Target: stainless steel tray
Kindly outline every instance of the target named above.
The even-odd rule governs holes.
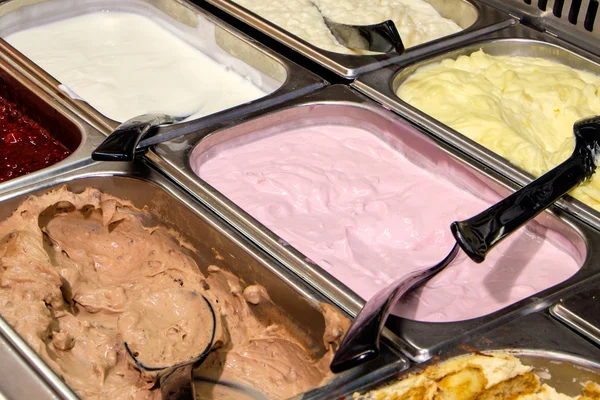
[[[90,186],[131,201],[139,208],[146,206],[160,224],[177,229],[197,250],[198,263],[203,272],[214,260],[215,250],[226,258],[218,263],[248,283],[258,283],[264,286],[275,303],[300,326],[304,328],[313,345],[323,351],[324,320],[318,306],[322,302],[331,303],[322,295],[267,255],[169,180],[144,163],[140,162],[135,164],[119,163],[94,163],[83,169],[25,187],[0,193],[0,221],[10,216],[17,206],[30,195],[40,195],[63,185],[74,191],[81,191]],[[14,391],[27,382],[35,382],[39,375],[47,386],[40,386],[38,381],[30,390],[55,392],[58,397],[65,399],[78,398],[4,320],[0,318],[0,337],[17,350],[10,354],[3,354],[12,364],[25,366],[20,369],[21,374],[10,383],[1,378],[2,390]],[[379,368],[392,361],[408,367],[408,362],[394,350],[384,345],[384,357],[361,368],[337,376],[328,384],[333,385],[354,380],[368,370]],[[0,339],[0,349],[6,344]]]
[[[551,315],[590,340],[600,346],[600,283],[596,282],[572,295],[564,298],[559,302],[550,308]]]
[[[21,357],[17,348],[13,346],[3,333],[0,336],[0,399],[59,399],[58,394],[34,373],[32,373],[31,367],[26,360]],[[0,320],[0,330],[3,326],[7,325],[4,320]],[[20,338],[15,339],[20,340]]]
[[[355,56],[332,52],[321,49],[261,17],[231,0],[206,0],[210,4],[227,13],[303,55],[343,77],[354,78],[359,75],[404,60],[413,59],[419,56],[444,49],[450,49],[468,40],[516,23],[516,19],[505,13],[499,11],[476,0],[425,0],[431,4],[444,16],[451,19],[465,30],[458,33],[410,48],[404,55],[385,54],[372,56]]]
[[[485,3],[509,13],[530,25],[543,32],[547,32],[553,36],[563,39],[596,54],[600,54],[600,46],[598,41],[600,37],[600,24],[599,5],[596,0],[540,0],[536,1],[526,0],[479,0]]]
[[[243,75],[248,74],[255,84],[269,93],[265,97],[187,122],[181,124],[191,131],[202,128],[227,119],[243,116],[249,113],[313,91],[326,85],[327,82],[305,69],[279,55],[198,7],[185,0],[82,0],[75,3],[68,0],[11,0],[0,3],[0,37],[17,30],[66,17],[71,17],[93,11],[106,10],[131,12],[151,16],[177,31],[183,32],[191,45],[227,64],[227,66]],[[103,115],[87,103],[74,96],[58,81],[5,41],[0,38],[0,57],[40,81],[42,86],[60,102],[73,109],[107,134],[116,128],[119,123]],[[169,133],[173,126],[160,129],[160,133]]]
[[[71,150],[71,154],[63,160],[55,164],[23,176],[0,183],[0,191],[16,187],[20,187],[50,176],[55,176],[91,162],[90,153],[104,138],[102,134],[72,112],[67,108],[59,104],[48,94],[6,62],[0,60],[0,79],[7,87],[6,97],[11,101],[24,106],[37,122],[49,130],[52,135]]]
[[[193,149],[200,143],[205,148],[221,141],[266,127],[292,123],[296,126],[308,125],[302,121],[310,119],[310,123],[325,122],[341,122],[346,125],[374,127],[389,132],[399,129],[403,132],[402,137],[396,135],[393,139],[413,143],[410,148],[430,149],[434,157],[445,162],[467,168],[501,195],[505,195],[517,188],[514,184],[423,131],[419,130],[356,92],[344,86],[332,86],[302,99],[289,102],[283,109],[225,130],[204,130],[180,139],[159,145],[147,157],[163,172],[226,220],[261,247],[352,315],[356,315],[365,302],[358,295],[304,256],[197,176],[190,167],[189,158]],[[442,349],[471,335],[492,328],[518,316],[546,307],[562,293],[570,292],[579,285],[600,272],[600,265],[593,262],[599,255],[596,243],[600,243],[598,233],[576,219],[553,208],[551,212],[544,213],[538,221],[563,233],[581,253],[585,261],[580,271],[567,281],[487,316],[466,321],[449,323],[424,323],[393,317],[388,320],[387,327],[396,334],[387,336],[412,359],[422,361],[430,358]],[[556,219],[554,215],[561,215],[561,220]],[[276,128],[268,130],[276,134]]]
[[[456,131],[406,103],[395,95],[395,91],[408,76],[421,66],[448,58],[454,58],[482,49],[491,55],[511,55],[540,57],[563,63],[572,67],[600,74],[600,58],[553,37],[523,26],[516,26],[481,38],[477,41],[469,43],[463,48],[449,52],[442,52],[424,61],[391,67],[360,77],[351,86],[416,124],[424,128],[442,140],[497,171],[520,185],[528,184],[533,178],[530,174]],[[561,208],[570,212],[600,230],[600,213],[570,196],[566,196],[557,203]]]
[[[511,322],[501,327],[464,342],[459,346],[449,349],[434,360],[426,363],[414,365],[409,369],[399,372],[393,371],[391,365],[370,373],[366,378],[337,389],[330,398],[342,398],[350,400],[354,392],[363,394],[373,389],[393,382],[411,373],[417,373],[429,365],[458,355],[476,351],[503,351],[518,357],[524,364],[532,366],[544,381],[563,393],[574,396],[581,393],[581,384],[589,380],[600,383],[600,349],[591,344],[554,320],[545,313],[534,313]]]

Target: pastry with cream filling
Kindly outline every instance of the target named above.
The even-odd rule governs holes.
[[[508,354],[499,353],[473,354],[457,357],[442,363],[427,367],[422,373],[410,375],[403,379],[389,385],[371,391],[363,395],[356,393],[353,397],[357,400],[516,400],[594,400],[600,399],[600,386],[592,382],[585,383],[579,396],[573,397],[560,393],[547,384],[541,382],[539,376],[535,374],[532,367],[523,365],[518,358]]]

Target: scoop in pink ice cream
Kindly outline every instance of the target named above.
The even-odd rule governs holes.
[[[453,175],[453,166],[428,162],[428,168],[409,161],[402,152],[411,153],[411,159],[425,159],[410,149],[394,149],[369,132],[350,126],[318,125],[312,127],[289,130],[245,144],[212,148],[208,160],[192,158],[192,166],[198,175],[282,238],[365,299],[407,272],[435,264],[449,252],[455,241],[449,227],[451,222],[476,215],[501,198],[480,182],[474,190],[480,197],[463,188],[473,188],[473,184]],[[486,315],[566,280],[577,272],[579,265],[572,256],[546,239],[552,236],[561,240],[561,235],[552,231],[522,229],[507,239],[491,252],[483,264],[476,264],[461,253],[458,260],[397,308],[395,314],[420,321],[458,321]]]

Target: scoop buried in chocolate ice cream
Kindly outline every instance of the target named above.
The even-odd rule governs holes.
[[[326,354],[316,359],[300,328],[273,303],[264,287],[255,284],[249,285],[217,265],[209,266],[204,276],[193,258],[194,249],[175,232],[161,226],[144,226],[148,223],[131,203],[93,189],[76,194],[63,188],[38,197],[32,196],[22,203],[11,217],[0,223],[0,313],[42,357],[84,399],[159,399],[160,391],[156,389],[157,369],[185,362],[201,354],[209,347],[211,351],[195,373],[208,380],[231,382],[251,388],[273,399],[283,399],[313,388],[329,377],[328,367],[333,354],[332,346],[348,328],[348,322],[327,305],[322,307],[326,325],[324,338]],[[208,385],[202,385],[201,398],[215,398],[216,392]],[[124,342],[135,357],[128,356]],[[211,309],[216,312],[212,322]]]
[[[129,310],[123,313],[117,321],[117,328],[123,339],[127,350],[140,368],[146,370],[158,370],[179,364],[189,362],[204,353],[211,350],[214,340],[216,323],[212,306],[204,296],[194,291],[185,291],[178,289],[166,289],[151,294],[147,297],[132,304]]]

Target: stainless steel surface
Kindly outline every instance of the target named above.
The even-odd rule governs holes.
[[[181,39],[240,74],[249,78],[251,82],[269,94],[259,99],[194,120],[181,123],[193,130],[246,114],[310,92],[326,85],[325,81],[310,72],[282,57],[186,0],[82,0],[75,2],[68,0],[9,0],[0,3],[0,37],[19,30],[56,20],[101,10],[122,11],[146,15],[166,25],[174,32],[181,33]],[[118,126],[119,122],[108,118],[72,93],[67,86],[58,81],[5,41],[0,38],[0,57],[41,82],[42,86],[60,102],[75,110],[107,135]],[[169,133],[174,127],[161,128],[160,133]]]
[[[346,370],[375,357],[378,352],[380,335],[388,316],[392,311],[392,307],[399,303],[409,293],[423,287],[434,276],[440,273],[456,259],[460,249],[475,263],[482,263],[490,251],[506,237],[513,234],[557,200],[585,181],[590,179],[596,170],[595,159],[596,152],[600,150],[600,116],[575,121],[572,129],[575,137],[575,147],[571,155],[567,159],[526,186],[493,204],[478,214],[461,221],[455,221],[450,224],[450,229],[456,241],[449,253],[435,265],[404,274],[374,293],[356,317],[342,341],[331,364],[332,371],[337,372]],[[600,321],[600,302],[596,310]],[[496,270],[507,266],[494,265]],[[424,214],[430,210],[421,210]],[[444,296],[448,301],[450,296]],[[422,302],[426,302],[426,295]]]
[[[188,191],[295,273],[315,287],[354,317],[364,304],[364,300],[351,290],[326,272],[254,219],[201,179],[191,170],[189,157],[198,154],[209,157],[211,147],[228,139],[236,137],[238,145],[253,138],[251,133],[262,130],[261,135],[272,135],[291,126],[296,127],[332,122],[362,127],[382,137],[393,145],[400,139],[428,157],[431,162],[443,161],[469,171],[501,195],[505,195],[515,190],[518,186],[424,132],[415,128],[392,113],[387,112],[355,91],[343,86],[332,86],[304,98],[287,103],[285,108],[221,131],[206,130],[157,146],[154,152],[148,153],[147,157],[175,182]],[[399,336],[384,332],[385,336],[401,348],[404,353],[415,360],[426,360],[442,349],[462,340],[466,337],[499,325],[517,317],[549,306],[560,294],[571,291],[600,272],[600,266],[591,261],[600,255],[600,242],[597,232],[556,208],[544,213],[536,221],[560,232],[573,244],[573,255],[584,264],[580,271],[572,278],[556,286],[490,315],[462,322],[437,324],[419,322],[392,317],[386,326]]]
[[[418,373],[427,366],[439,361],[474,351],[505,352],[516,356],[526,365],[532,366],[542,379],[542,382],[548,383],[559,391],[571,396],[581,394],[582,384],[588,381],[600,383],[600,350],[551,318],[545,313],[535,313],[511,322],[501,327],[473,338],[460,346],[450,349],[431,362],[418,365],[399,373],[391,370],[389,366],[370,373],[370,379],[340,388],[335,394],[339,397],[346,396],[349,400],[354,392],[364,394],[368,391],[394,382],[410,373]]]
[[[397,55],[389,54],[356,56],[332,52],[321,49],[261,17],[231,0],[206,0],[211,4],[240,20],[263,33],[268,35],[299,53],[331,70],[341,76],[349,78],[353,78],[359,75],[403,60],[414,59],[425,54],[455,47],[466,41],[490,31],[494,31],[515,23],[517,19],[475,0],[427,0],[441,15],[454,21],[464,30],[458,33],[407,49],[405,55]]]
[[[91,162],[90,152],[105,138],[102,134],[77,116],[72,112],[55,101],[48,94],[6,62],[0,60],[0,81],[8,87],[4,95],[11,101],[26,108],[29,114],[72,152],[68,157],[58,163],[32,173],[0,183],[0,191],[29,184],[46,177],[58,175],[77,167]]]
[[[1,390],[6,393],[18,393],[24,390],[33,390],[42,397],[14,397],[17,399],[24,398],[47,399],[57,398],[69,400],[75,400],[80,399],[49,366],[43,362],[39,356],[18,334],[3,318],[0,318],[0,335],[5,348],[11,352],[6,354],[2,362],[2,367],[11,368],[11,374],[2,376],[7,378],[14,374],[10,380],[6,379],[0,380]]]
[[[579,291],[575,294],[564,298],[559,302],[550,308],[551,315],[600,346],[600,284],[596,283],[588,288]]]
[[[399,99],[395,93],[398,87],[419,67],[448,58],[454,58],[471,53],[480,49],[491,55],[508,55],[540,57],[559,62],[574,68],[581,69],[600,74],[600,58],[553,37],[523,26],[516,26],[481,38],[460,49],[449,52],[442,52],[424,61],[386,68],[361,77],[352,84],[354,88],[425,129],[437,137],[499,172],[520,185],[525,185],[533,180],[533,176],[516,166],[511,164],[505,159],[480,145],[463,135]],[[561,208],[570,212],[600,230],[600,212],[567,195],[557,203]]]
[[[324,352],[323,344],[324,320],[318,305],[323,302],[330,303],[325,297],[267,255],[169,180],[142,162],[134,163],[96,163],[57,178],[50,178],[34,185],[0,193],[0,220],[8,217],[21,202],[30,195],[42,194],[65,184],[71,191],[81,191],[90,186],[131,201],[140,208],[146,206],[158,223],[176,229],[198,250],[193,256],[204,273],[210,264],[217,264],[239,276],[247,283],[258,283],[264,286],[273,300],[285,314],[305,330],[307,345],[318,355]],[[18,386],[29,379],[34,380],[36,372],[46,383],[62,399],[75,399],[73,393],[60,379],[4,321],[0,318],[0,337],[6,337],[17,349],[22,359],[28,362],[30,369],[12,383]],[[407,366],[406,361],[398,353],[386,348],[386,355],[380,362],[372,364],[369,368],[381,367],[382,363],[397,360]],[[361,371],[351,371],[351,374],[339,375],[332,383],[350,379]],[[11,356],[12,363],[21,362],[16,357]],[[224,260],[216,259],[219,254]]]
[[[2,336],[0,336],[0,399],[59,399],[58,395],[40,379],[35,373],[31,373],[30,367],[22,358],[17,350]],[[5,321],[0,321],[1,325]]]
[[[525,23],[535,27],[540,30],[579,46],[596,54],[600,54],[600,25],[599,4],[597,0],[479,0],[485,3],[516,16]]]

